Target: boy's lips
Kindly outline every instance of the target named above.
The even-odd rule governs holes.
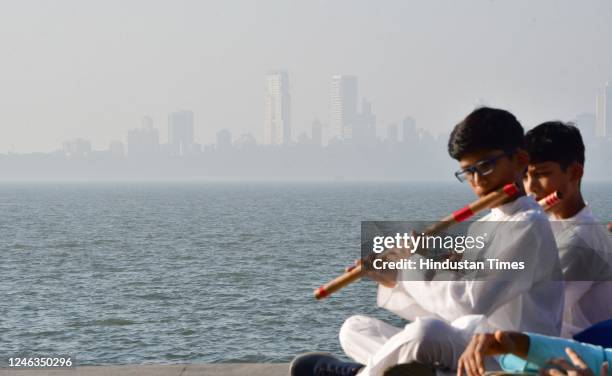
[[[473,187],[479,192],[481,192],[485,194],[489,192],[490,190],[487,186],[481,185],[477,185]]]
[[[536,201],[539,201],[547,196],[546,194],[539,193],[537,194],[532,192],[527,195],[530,196]]]

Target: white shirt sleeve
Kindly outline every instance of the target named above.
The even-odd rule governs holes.
[[[410,282],[406,281],[405,283],[397,283],[393,289],[379,284],[377,296],[377,305],[390,311],[407,320],[412,321],[418,317],[433,316],[438,316],[435,314],[426,310],[416,301],[412,295],[408,293],[406,289],[410,287]]]
[[[503,261],[523,261],[525,266],[523,270],[507,273],[503,271],[487,273],[486,280],[420,281],[397,281],[424,311],[435,312],[446,320],[451,321],[465,315],[478,314],[488,315],[519,295],[529,290],[536,282],[562,277],[553,274],[560,272],[557,249],[553,236],[547,221],[526,221],[500,222],[495,233],[484,251],[482,259],[494,258]],[[400,279],[414,279],[414,270],[406,273],[402,272]]]

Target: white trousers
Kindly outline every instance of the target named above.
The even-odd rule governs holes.
[[[395,327],[380,320],[366,316],[357,315],[351,317],[344,322],[339,335],[341,345],[347,356],[366,366],[360,371],[359,376],[380,376],[390,367],[399,364],[415,362],[442,367],[447,367],[455,371],[458,360],[468,343],[473,331],[455,327],[442,320],[434,318],[419,318],[402,328]]]

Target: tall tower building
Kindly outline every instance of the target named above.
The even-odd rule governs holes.
[[[184,110],[170,113],[168,117],[168,147],[170,155],[177,156],[182,156],[189,153],[192,150],[194,142],[194,114],[192,111]]]
[[[596,123],[595,132],[597,138],[604,138],[608,136],[608,130],[612,130],[612,87],[608,81],[604,88],[599,91],[596,98]]]
[[[352,140],[352,132],[358,118],[357,109],[358,92],[357,77],[348,75],[334,75],[331,80],[330,101],[330,124],[332,131],[336,133],[336,136],[342,140]]]
[[[401,141],[405,143],[411,142],[416,136],[416,123],[415,119],[409,116],[405,118],[404,119],[401,124]]]
[[[317,146],[322,146],[323,139],[322,136],[322,123],[317,119],[315,119],[312,124],[311,127],[311,131],[312,143]]]
[[[387,126],[387,142],[391,143],[395,143],[399,142],[399,138],[398,125],[396,124],[391,124]]]
[[[594,114],[590,113],[581,113],[576,116],[575,124],[579,129],[585,144],[589,144],[595,139],[596,135],[596,118]]]
[[[612,132],[612,85],[607,81],[603,93],[603,102],[605,114],[604,115],[604,122],[603,129],[600,130],[600,137],[604,138],[609,136],[609,132]]]
[[[603,92],[600,90],[598,90],[595,99],[595,133],[596,137],[599,137],[600,131],[603,127],[605,119],[605,116],[603,102]]]
[[[376,116],[372,111],[372,103],[364,98],[361,105],[361,112],[356,115],[355,121],[351,124],[350,131],[350,140],[352,144],[363,146],[372,144],[376,142]]]
[[[270,73],[266,76],[266,86],[264,120],[264,144],[271,145],[278,145],[291,143],[291,100],[289,90],[289,80],[287,71],[278,71]]]

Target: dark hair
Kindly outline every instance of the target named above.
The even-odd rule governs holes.
[[[456,125],[451,133],[448,144],[448,151],[451,157],[458,160],[462,158],[465,154],[481,150],[492,149],[499,149],[508,152],[514,151],[523,147],[524,143],[524,132],[523,128],[516,118],[509,112],[504,110],[485,107],[482,107],[475,110],[466,117],[463,121]]]
[[[527,132],[525,139],[526,149],[530,156],[530,162],[535,163],[545,162],[549,161],[559,163],[562,169],[565,170],[575,161],[584,166],[585,156],[585,147],[579,129],[570,123],[564,123],[560,121],[550,121],[539,125]]]

